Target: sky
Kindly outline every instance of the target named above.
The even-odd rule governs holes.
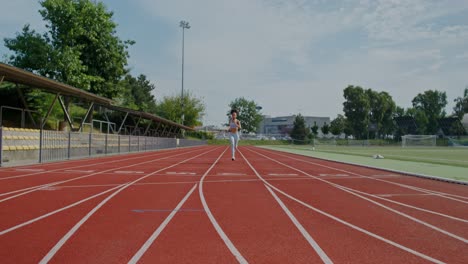
[[[184,20],[190,22],[191,28],[185,31],[185,57],[184,88],[203,100],[206,105],[206,115],[202,121],[207,125],[220,125],[225,122],[229,103],[240,96],[256,102],[262,107],[262,114],[273,116],[299,114],[334,118],[343,111],[343,89],[350,85],[357,85],[375,90],[388,92],[399,106],[408,108],[416,95],[430,89],[436,89],[447,93],[448,100],[447,113],[452,113],[455,98],[463,95],[464,88],[468,86],[468,0],[235,0],[135,0],[131,1],[115,0],[103,0],[108,9],[114,12],[113,20],[118,24],[117,34],[122,40],[130,39],[137,42],[130,49],[129,67],[133,75],[145,74],[156,87],[154,92],[156,99],[181,93],[182,31],[178,22]],[[13,37],[27,22],[40,33],[45,31],[44,23],[38,12],[40,6],[37,1],[27,0],[2,1],[2,10],[8,10],[0,16],[0,38]],[[9,52],[0,41],[0,56]]]

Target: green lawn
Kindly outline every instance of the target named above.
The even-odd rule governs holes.
[[[392,146],[388,147],[380,147],[376,146],[366,147],[344,146],[320,146],[315,147],[315,151],[351,155],[358,156],[371,157],[375,154],[381,154],[387,159],[421,162],[454,166],[464,167],[468,168],[468,148],[440,147],[428,147],[408,148],[396,147]],[[312,146],[287,146],[298,149],[312,150]]]
[[[362,165],[407,172],[466,181],[468,181],[468,148],[438,147],[431,148],[422,147],[418,148],[386,147],[359,147],[337,146],[317,146],[313,151],[312,146],[284,145],[282,146],[269,146],[265,148],[289,152],[314,157],[352,163]],[[385,159],[373,159],[374,154],[381,154]]]

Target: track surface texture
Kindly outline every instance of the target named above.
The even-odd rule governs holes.
[[[361,263],[468,263],[468,187],[327,161],[253,147],[239,147],[236,160],[232,162],[228,146],[204,146],[99,158],[0,169],[0,263]]]

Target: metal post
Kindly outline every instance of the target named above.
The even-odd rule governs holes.
[[[68,152],[67,156],[69,160],[71,157],[71,131],[69,131],[68,136]]]
[[[81,131],[83,127],[83,125],[86,121],[86,120],[91,112],[93,111],[94,103],[92,102],[85,115],[85,116],[82,121],[79,128],[78,127],[78,131],[82,132]],[[91,122],[91,132],[93,129],[93,122]]]
[[[151,119],[145,131],[143,136],[146,136],[150,128],[150,126],[151,126],[153,121]]]
[[[89,133],[89,156],[91,156],[92,148],[91,150],[92,146],[92,133]]]
[[[105,153],[107,156],[108,152],[108,134],[105,134]]]
[[[120,136],[121,135],[117,135],[118,137],[118,153],[121,153],[121,145],[120,142],[121,144]]]
[[[120,134],[121,129],[122,129],[127,118],[129,114],[128,112],[127,112],[124,118],[118,131],[117,130],[117,134]]]
[[[21,114],[21,128],[25,128],[25,113],[24,109],[22,109]]]
[[[181,119],[181,123],[183,126],[185,117],[184,112],[184,26],[183,28],[183,33],[182,50],[182,84],[181,101],[182,115]]]
[[[107,114],[107,111],[104,111],[104,116],[106,119],[108,123],[108,127],[107,132],[108,130],[107,134],[108,132],[109,134],[109,128],[114,134],[115,130],[116,129],[112,128],[110,120]]]
[[[24,95],[20,88],[19,88],[18,84],[16,84],[16,88],[20,98],[23,104],[25,109],[26,109],[34,127],[36,127],[36,123],[31,113],[31,111],[28,106],[24,97]]]
[[[128,148],[128,152],[131,152],[131,136],[129,133],[129,137],[128,135],[129,139],[128,143],[129,142]]]
[[[40,129],[40,133],[39,150],[39,163],[42,163],[43,146],[43,122],[41,119]]]
[[[137,136],[137,140],[138,144],[137,151],[140,152],[140,136]]]
[[[138,120],[135,124],[135,128],[134,129],[131,133],[133,135],[134,135],[138,128],[138,126],[142,118],[141,115]],[[140,134],[139,132],[138,134]]]
[[[69,114],[61,97],[60,96],[58,97],[60,105],[69,125],[71,130],[74,130],[73,123]]]
[[[41,131],[45,125],[46,122],[51,112],[56,101],[59,96],[59,93],[57,93],[47,112],[42,121],[41,128],[40,127]]]
[[[183,102],[184,96],[184,33],[185,29],[189,29],[190,27],[189,23],[185,21],[180,21],[180,27],[182,27],[183,38],[182,43],[182,82],[181,103],[182,112],[181,123],[184,124],[184,100]]]

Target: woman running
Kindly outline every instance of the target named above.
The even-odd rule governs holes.
[[[231,109],[231,117],[229,123],[229,137],[231,146],[232,160],[233,162],[235,159],[235,152],[237,148],[239,139],[239,135],[238,133],[241,128],[241,126],[240,122],[237,118],[237,114],[238,114],[237,110],[233,109],[232,111]]]

